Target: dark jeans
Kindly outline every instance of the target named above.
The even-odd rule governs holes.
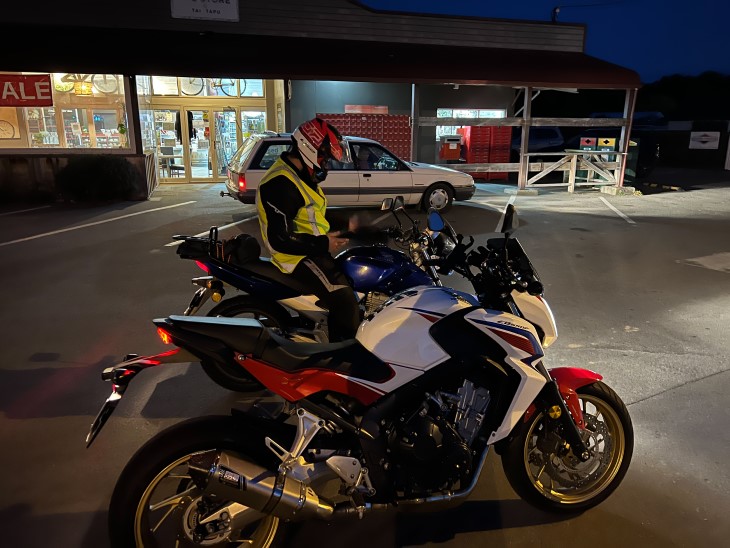
[[[300,262],[291,274],[295,278],[315,295],[319,298],[322,304],[329,312],[328,324],[329,328],[329,338],[331,342],[339,341],[354,338],[359,325],[360,317],[359,309],[354,292],[343,273],[338,268],[332,256],[325,256],[307,257]]]

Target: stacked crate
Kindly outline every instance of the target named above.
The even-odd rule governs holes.
[[[463,138],[466,160],[467,164],[484,163],[509,163],[512,127],[490,126],[466,126],[456,130]],[[505,180],[509,177],[507,172],[472,172],[471,175],[475,178],[489,180]]]
[[[323,119],[337,128],[342,135],[370,138],[381,143],[389,150],[402,159],[411,160],[411,130],[410,117],[406,115],[360,114],[328,114],[318,113],[317,116]]]

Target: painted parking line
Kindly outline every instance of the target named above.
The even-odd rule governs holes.
[[[0,247],[11,245],[58,234],[81,229],[99,225],[124,219],[140,215],[196,203],[196,201],[189,201],[178,204],[156,208],[129,214],[113,218],[95,222],[53,231],[6,242],[0,243]]]
[[[257,217],[257,213],[253,213],[247,217],[237,222],[222,226],[217,228],[220,232],[228,228],[241,224],[250,220]],[[184,241],[181,240],[176,241],[165,244],[165,247],[173,247],[179,245]],[[201,237],[209,235],[210,231],[208,230],[195,235],[193,237]]]
[[[693,266],[697,266],[717,271],[730,273],[730,252],[722,252],[706,256],[691,258],[679,262],[683,262]]]
[[[636,225],[636,222],[634,221],[614,206],[603,197],[599,197],[604,203],[604,204],[612,210],[629,224]]]
[[[502,212],[504,208],[482,200],[473,198],[468,201],[458,203],[453,205],[472,207],[484,209],[488,209],[497,211]]]
[[[5,212],[0,214],[0,217],[15,214],[23,213],[27,212],[34,211],[51,207],[50,205],[44,205],[46,206],[42,206],[26,209],[14,211]]]

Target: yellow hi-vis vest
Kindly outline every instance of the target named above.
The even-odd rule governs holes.
[[[327,201],[321,189],[314,190],[301,180],[293,169],[285,162],[280,157],[266,173],[259,184],[256,200],[260,227],[263,241],[270,253],[274,264],[284,273],[291,273],[297,265],[305,256],[288,254],[279,252],[272,248],[267,238],[268,222],[265,209],[260,201],[260,188],[274,178],[281,175],[287,177],[296,187],[304,198],[305,205],[299,209],[294,219],[294,232],[316,235],[326,235],[331,227],[325,217]]]

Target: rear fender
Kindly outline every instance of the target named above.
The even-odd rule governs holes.
[[[123,396],[129,384],[142,370],[164,364],[197,361],[195,356],[183,349],[176,348],[153,356],[140,357],[135,355],[127,355],[123,362],[112,367],[106,368],[102,373],[102,379],[112,383],[112,392],[93,421],[86,439],[87,448],[91,445],[116,408]]]

